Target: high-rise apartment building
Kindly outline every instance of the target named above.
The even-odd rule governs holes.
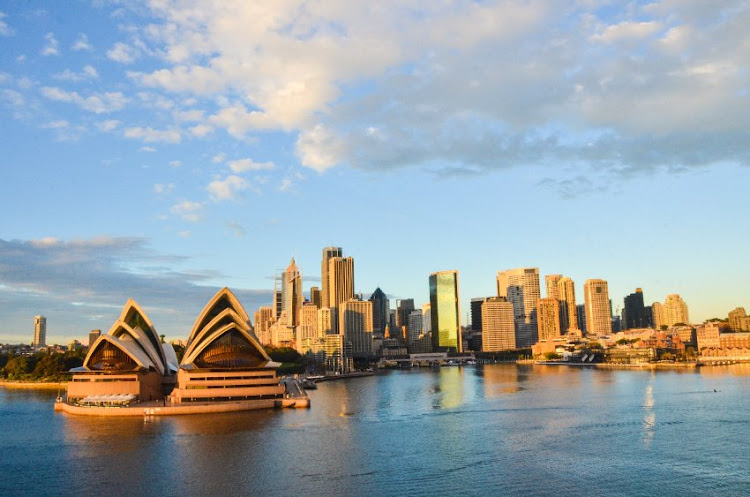
[[[396,325],[398,333],[398,337],[395,337],[392,330],[391,337],[393,338],[398,338],[405,343],[407,339],[407,334],[409,318],[410,315],[415,309],[414,299],[398,299],[396,302]]]
[[[423,332],[423,315],[421,309],[417,309],[412,311],[409,316],[408,321],[407,330],[408,328],[407,340],[410,345],[416,341]]]
[[[297,326],[299,323],[299,313],[304,299],[302,291],[302,279],[293,257],[290,264],[282,274],[282,314],[286,312],[287,324],[291,326]]]
[[[321,290],[321,307],[332,307],[329,300],[330,296],[329,279],[328,273],[329,271],[329,260],[334,257],[343,257],[342,247],[327,247],[322,250],[321,275],[322,292]]]
[[[481,314],[482,351],[487,352],[493,352],[516,349],[516,333],[513,304],[503,297],[491,297],[485,298],[481,304]]]
[[[339,304],[339,317],[340,329],[345,341],[351,344],[352,355],[355,357],[365,357],[372,354],[372,302],[351,299]]]
[[[333,322],[333,328],[336,333],[339,333],[338,321],[340,304],[354,298],[354,267],[353,258],[349,257],[331,257],[329,260],[327,289],[329,294],[327,302],[331,310]]]
[[[538,311],[537,316],[539,332],[539,340],[547,340],[559,337],[562,335],[560,320],[560,304],[557,298],[548,297],[546,298],[540,298],[538,302]]]
[[[561,328],[562,332],[566,333],[570,330],[577,330],[579,327],[579,321],[577,317],[577,308],[576,303],[574,281],[569,277],[563,277],[557,282],[558,292],[558,299],[560,304]]]
[[[665,326],[665,321],[663,309],[663,305],[659,302],[654,302],[651,306],[651,310],[653,326],[656,330],[661,329],[662,326]]]
[[[470,307],[471,327],[472,331],[478,332],[482,332],[482,305],[487,299],[487,297],[479,297],[477,298],[472,298],[470,302]]]
[[[459,290],[458,271],[453,270],[432,273],[429,277],[429,281],[431,312],[432,340],[434,351],[445,351],[451,349],[462,353],[462,342],[460,322],[460,311]]]
[[[333,321],[331,309],[327,307],[324,307],[318,310],[318,332],[322,335],[330,334],[334,333],[333,326]]]
[[[728,322],[730,327],[733,331],[738,332],[750,331],[750,320],[748,320],[744,307],[737,307],[728,313]]]
[[[373,312],[373,333],[380,337],[384,336],[388,321],[389,301],[385,293],[378,287],[372,294],[369,300],[372,304]]]
[[[272,306],[274,310],[274,321],[278,321],[280,319],[282,312],[282,291],[274,289],[273,300]]]
[[[46,317],[39,315],[34,317],[34,332],[33,347],[37,348],[46,347]]]
[[[612,319],[610,303],[608,292],[608,285],[606,281],[601,279],[588,279],[584,284],[584,293],[586,324],[586,334],[599,336],[611,334],[612,330]]]
[[[687,305],[681,297],[677,294],[670,294],[667,297],[663,305],[662,310],[664,318],[663,324],[671,327],[677,324],[690,324]]]
[[[540,296],[540,281],[538,268],[519,268],[497,272],[497,281],[498,296],[505,297],[513,304],[517,334],[517,348],[531,347],[538,340],[537,314],[537,307]]]
[[[99,329],[90,330],[88,342],[88,347],[91,348],[94,343],[101,335],[101,330]]]
[[[586,327],[586,321],[585,304],[576,305],[576,314],[579,328],[584,336],[587,332]]]

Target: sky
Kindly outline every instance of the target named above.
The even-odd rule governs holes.
[[[560,273],[574,278],[579,304],[586,278],[606,278],[615,310],[639,286],[648,304],[678,292],[687,302],[693,323],[725,315],[738,305],[750,309],[750,277],[747,185],[750,177],[750,1],[693,0],[613,1],[341,1],[75,0],[64,2],[8,0],[0,3],[0,214],[0,343],[31,342],[35,314],[46,315],[48,343],[86,340],[89,329],[109,330],[128,298],[135,298],[168,339],[185,339],[202,307],[221,286],[232,288],[250,313],[270,302],[275,276],[295,257],[307,289],[320,283],[321,249],[333,244],[355,259],[355,290],[368,296],[378,285],[394,300],[413,297],[418,305],[429,300],[428,275],[438,270],[458,269],[464,324],[470,298],[493,295],[497,270],[538,266],[542,275]]]

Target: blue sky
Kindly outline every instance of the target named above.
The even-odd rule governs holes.
[[[663,301],[668,293],[680,293],[689,305],[693,322],[724,315],[738,305],[750,306],[746,187],[750,179],[749,4],[737,1],[657,1],[389,2],[105,1],[40,2],[8,0],[0,5],[1,210],[0,257],[0,342],[30,341],[35,313],[47,315],[49,342],[82,339],[91,328],[108,329],[129,297],[136,299],[168,338],[185,338],[196,315],[219,286],[232,287],[250,312],[269,302],[274,274],[295,257],[308,287],[319,284],[321,248],[335,244],[355,258],[356,290],[368,294],[379,285],[392,297],[427,301],[429,272],[458,268],[465,315],[470,297],[492,295],[496,270],[525,266],[573,277],[580,302],[586,278],[608,279],[614,306],[637,287],[643,287],[647,302]]]

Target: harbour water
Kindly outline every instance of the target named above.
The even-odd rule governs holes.
[[[749,495],[750,486],[750,365],[705,368],[695,371],[639,371],[505,364],[387,372],[370,377],[323,383],[311,394],[312,408],[143,419],[77,417],[53,412],[54,392],[0,390],[0,495],[322,495],[615,495]]]

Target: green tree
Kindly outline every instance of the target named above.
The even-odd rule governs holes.
[[[561,358],[560,354],[558,354],[555,352],[548,352],[544,354],[544,356],[547,361],[551,361],[560,359]]]
[[[25,356],[17,356],[9,359],[9,360],[4,369],[5,375],[12,380],[16,380],[24,378],[28,373],[29,359]]]
[[[47,354],[40,358],[31,374],[32,379],[58,379],[63,375],[65,364],[62,354]]]

